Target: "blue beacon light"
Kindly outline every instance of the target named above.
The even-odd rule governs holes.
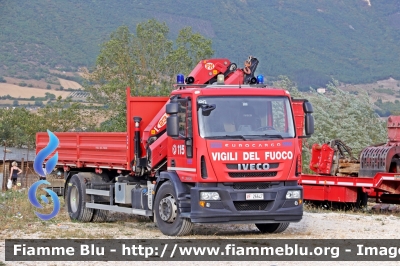
[[[184,84],[184,75],[182,74],[178,74],[177,77],[177,84]]]
[[[264,79],[263,75],[258,75],[257,78],[257,84],[263,84],[264,80]]]

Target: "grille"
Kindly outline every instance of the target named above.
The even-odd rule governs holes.
[[[268,201],[234,201],[234,205],[237,211],[252,211],[261,210],[265,210],[268,205]]]
[[[271,183],[234,183],[233,185],[233,189],[237,190],[254,189],[266,189],[271,187]]]
[[[238,164],[226,164],[226,167],[231,170],[237,170],[238,168]],[[279,167],[279,163],[270,163],[269,165],[269,169],[279,168],[277,167]]]
[[[270,172],[229,172],[229,177],[235,178],[252,177],[274,177],[278,174],[277,173],[276,171],[272,171]]]

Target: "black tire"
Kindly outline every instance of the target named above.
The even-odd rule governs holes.
[[[187,218],[182,218],[180,215],[176,200],[177,198],[176,193],[173,186],[169,180],[161,185],[156,194],[154,208],[154,214],[157,226],[163,234],[170,236],[180,236],[189,234],[192,230],[194,224]]]
[[[365,207],[367,207],[368,199],[368,193],[362,191],[362,188],[359,188],[357,192],[357,201],[355,205],[356,210],[357,209],[361,209]]]
[[[71,219],[83,222],[91,222],[93,215],[93,209],[85,207],[85,202],[90,201],[90,196],[86,196],[86,188],[85,181],[84,177],[78,174],[74,174],[71,178],[68,184],[68,189],[67,193],[66,202],[68,212]]]
[[[286,230],[288,227],[290,223],[289,222],[285,222],[283,223],[275,223],[259,224],[255,224],[258,229],[263,233],[280,233]]]
[[[93,212],[93,216],[91,221],[94,222],[106,222],[108,220],[109,212],[108,210],[96,209],[94,209]]]

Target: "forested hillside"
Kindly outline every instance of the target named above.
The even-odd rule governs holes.
[[[164,0],[121,0],[117,1],[93,0],[88,1],[72,0],[66,1],[58,0],[0,1],[0,76],[34,78],[44,78],[49,73],[49,69],[76,70],[80,67],[93,65],[99,52],[99,45],[107,39],[110,33],[122,25],[127,25],[133,32],[138,23],[154,18],[159,21],[167,23],[172,38],[176,37],[179,30],[186,26],[191,26],[194,32],[198,32],[207,38],[212,39],[216,57],[227,57],[241,66],[248,54],[260,58],[258,71],[267,75],[270,81],[279,75],[287,75],[297,83],[300,89],[310,86],[324,86],[332,77],[342,82],[351,83],[366,83],[390,77],[400,80],[400,45],[400,4],[397,0],[374,1],[354,0],[339,1],[301,0],[233,0],[191,1],[177,0],[173,2]]]

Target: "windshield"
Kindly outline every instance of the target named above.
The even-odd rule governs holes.
[[[197,104],[200,136],[204,138],[227,139],[292,138],[295,136],[294,124],[289,99],[286,97],[245,96],[226,96],[222,97],[198,97]]]

